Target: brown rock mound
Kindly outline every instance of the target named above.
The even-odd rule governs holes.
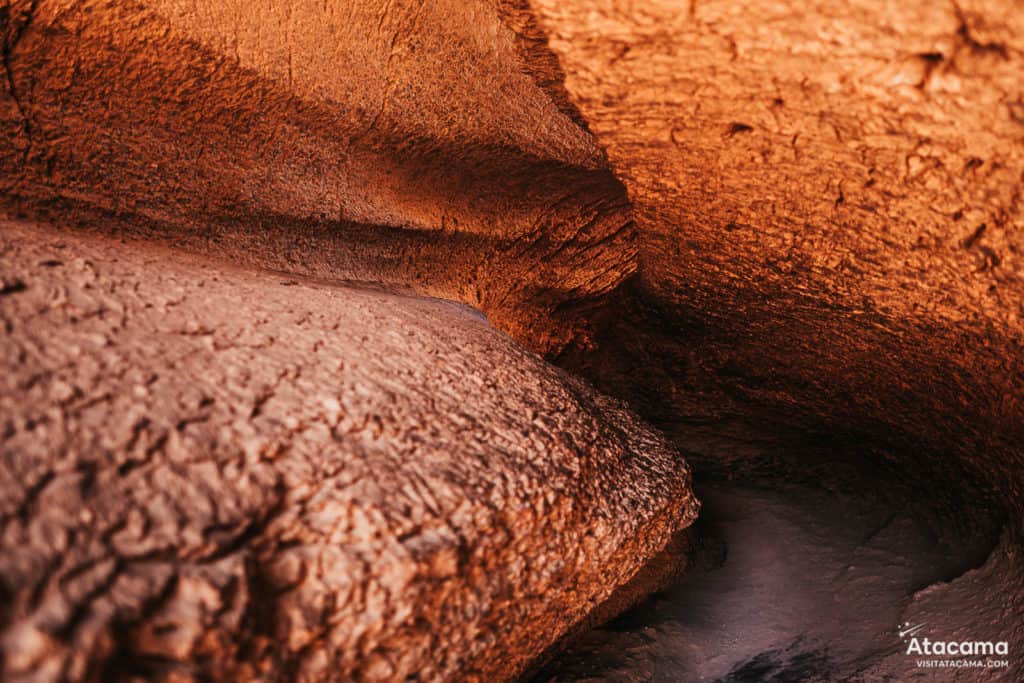
[[[299,282],[172,254],[150,245],[120,243],[6,222],[0,232],[0,322],[4,331],[0,395],[0,630],[4,680],[110,680],[123,676],[234,680],[437,680],[493,680],[514,675],[631,579],[697,512],[686,466],[672,449],[619,405],[548,365],[459,305],[373,290]]]

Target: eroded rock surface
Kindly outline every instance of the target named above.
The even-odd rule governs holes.
[[[530,0],[565,76],[564,90],[606,152],[633,203],[638,257],[637,273],[598,316],[599,334],[559,360],[623,397],[691,453],[698,483],[714,475],[752,489],[776,488],[758,503],[767,509],[778,490],[803,481],[805,499],[830,500],[800,524],[819,524],[841,507],[836,526],[802,549],[799,529],[772,529],[771,514],[753,513],[749,537],[733,536],[723,567],[683,581],[666,599],[597,635],[597,643],[551,668],[556,680],[664,681],[679,680],[1020,680],[1023,663],[1013,654],[1006,668],[988,670],[919,669],[896,635],[898,622],[927,623],[932,638],[1006,640],[1016,653],[1024,640],[1020,543],[1024,520],[1024,202],[1024,48],[1021,3],[1012,1],[933,3],[720,1]],[[869,562],[856,557],[895,530],[844,543],[865,500],[872,510],[935,506],[910,527],[922,536],[868,549]],[[983,563],[969,550],[975,532],[940,543],[943,532],[985,518],[1007,524],[1007,535]],[[837,496],[813,473],[824,462],[867,468],[868,475]],[[901,586],[900,570],[943,566],[928,555],[945,543],[944,557],[976,568],[957,576],[917,576]],[[733,496],[701,514],[730,527],[745,502]],[[775,581],[780,547],[798,558],[790,590]],[[912,495],[876,506],[878,490],[898,491],[909,484]],[[813,595],[823,579],[836,598]],[[826,604],[820,617],[792,612]],[[736,566],[759,550],[768,550],[744,568]],[[898,484],[881,475],[894,467]],[[761,590],[771,605],[756,606]]]
[[[557,348],[586,330],[581,314],[632,272],[635,254],[628,202],[592,137],[541,88],[521,57],[524,42],[503,23],[496,3],[483,0],[428,2],[309,0],[270,3],[149,0],[142,2],[4,0],[0,5],[6,78],[0,79],[0,187],[4,204],[94,226],[115,227],[271,268],[322,276],[404,284],[419,292],[468,303],[486,312],[496,324],[539,351]],[[549,69],[558,62],[544,47]]]
[[[0,227],[0,324],[3,334],[0,386],[0,631],[4,680],[110,680],[129,675],[238,680],[432,680],[446,678],[496,680],[518,672],[625,583],[696,514],[687,468],[675,452],[621,406],[541,361],[467,309],[445,302],[251,272],[137,243],[123,243],[7,221]]]
[[[809,5],[764,0],[740,5],[723,0],[633,2],[629,0],[531,1],[566,73],[565,87],[628,190],[637,224],[638,276],[609,315],[598,344],[566,361],[629,397],[659,424],[678,426],[681,441],[695,422],[761,422],[766,433],[792,430],[897,449],[910,468],[950,470],[949,477],[980,479],[1020,518],[1024,456],[1024,113],[1024,15],[1018,1],[931,3],[820,2]]]

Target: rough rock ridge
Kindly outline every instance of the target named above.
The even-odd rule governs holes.
[[[1009,521],[1005,553],[1018,552],[1024,514],[1024,356],[1021,189],[1024,185],[1024,13],[1016,0],[754,2],[642,0],[293,0],[282,2],[159,0],[0,0],[3,76],[0,80],[0,198],[3,208],[98,232],[154,238],[250,264],[334,281],[291,286],[326,311],[354,298],[447,339],[470,323],[441,304],[336,286],[345,279],[375,281],[472,305],[503,332],[617,395],[729,477],[746,466],[802,475],[814,455],[803,443],[821,441],[838,456],[886,462],[942,500],[951,491],[1003,512]],[[223,536],[189,532],[148,560],[201,561],[207,585],[237,587],[244,607],[182,607],[236,622],[247,650],[235,652],[216,639],[132,631],[110,601],[138,592],[142,615],[186,584],[179,578],[144,590],[120,585],[131,562],[75,572],[60,585],[108,610],[113,629],[88,631],[90,610],[17,631],[19,667],[55,662],[88,670],[59,647],[70,637],[94,638],[97,656],[149,642],[131,662],[186,674],[172,647],[222,653],[199,662],[256,662],[270,673],[322,672],[305,635],[283,657],[267,616],[243,597],[264,575],[224,572],[226,585],[209,579],[210,566],[241,555],[245,571],[263,570],[261,549],[287,511],[314,525],[288,504],[284,473],[231,504],[257,501],[226,519]],[[322,395],[281,389],[320,374],[286,369],[311,361],[257,336],[240,365],[275,390],[212,437],[189,416],[236,408],[206,395],[235,385],[216,381],[160,433],[131,427],[102,453],[130,457],[122,476],[135,477],[135,460],[179,458],[182,435],[198,434],[217,456],[235,441],[262,464],[272,452],[291,468],[310,437],[293,434]],[[4,400],[18,418],[2,434],[17,441],[41,426],[33,409],[53,410],[63,436],[66,408],[77,405],[79,383],[37,378],[27,350]],[[19,530],[53,502],[96,493],[88,466],[76,491],[60,473],[18,472],[11,540],[34,552]],[[359,381],[387,384],[422,415],[457,420],[472,404],[461,386],[441,401],[383,360]],[[50,256],[15,262],[1,284],[5,308],[35,300],[42,271],[54,280],[54,300],[80,291],[87,302],[103,285],[70,287]],[[254,328],[280,325],[272,313],[292,304],[278,278],[246,275],[223,289]],[[106,312],[55,320],[18,310],[7,330],[47,358],[45,341],[107,321]],[[564,608],[553,633],[512,639],[501,664],[466,664],[483,677],[515,671],[582,615]],[[165,352],[163,335],[152,346],[71,344],[41,368],[51,373],[75,352],[98,378],[104,353]],[[414,666],[368,635],[357,652],[386,654],[332,673],[387,677]],[[7,591],[19,624],[36,615],[48,588],[18,593],[34,564]],[[161,271],[197,273],[197,261],[162,255],[130,275],[141,286]],[[187,369],[207,351],[177,359],[158,358],[203,387],[216,371]],[[757,446],[776,441],[791,445],[792,463],[758,462]],[[607,563],[603,592],[625,579],[632,554]],[[296,611],[305,625],[335,608],[316,597]],[[978,575],[1019,584],[1019,564],[997,565]],[[614,458],[593,470],[615,506]],[[68,235],[75,248],[113,250],[125,264],[150,248],[93,247]],[[540,600],[508,603],[545,631]],[[371,421],[359,427],[388,441],[404,422]],[[474,653],[499,651],[461,633],[443,635]],[[82,410],[129,416],[113,395]],[[1017,598],[985,611],[996,619],[1021,617]],[[214,326],[175,343],[219,343]],[[305,350],[309,320],[282,336]],[[554,555],[519,575],[545,581]],[[24,249],[35,243],[28,229],[8,226]],[[364,478],[377,497],[395,482]],[[489,364],[468,369],[485,388]],[[27,469],[45,455],[11,460]],[[159,400],[187,394],[175,384]],[[80,462],[70,445],[60,462]],[[43,563],[41,576],[65,576]]]
[[[401,284],[421,293],[464,302],[486,312],[494,323],[537,351],[549,351],[586,332],[585,313],[633,271],[635,256],[628,200],[592,137],[534,81],[541,70],[523,62],[524,40],[500,21],[506,13],[487,0],[423,2],[308,0],[282,2],[153,0],[122,2],[99,0],[4,0],[0,5],[5,78],[0,79],[0,188],[5,206],[105,230],[117,229],[271,268],[320,276]],[[546,70],[558,65],[553,55],[544,48]]]
[[[516,674],[626,584],[697,513],[686,466],[672,448],[625,409],[524,350],[474,312],[449,302],[275,276],[177,254],[146,243],[123,243],[25,223],[0,224],[0,324],[3,334],[0,380],[0,635],[4,681],[113,680],[122,677],[237,680],[496,680]]]

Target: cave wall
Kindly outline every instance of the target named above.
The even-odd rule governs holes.
[[[637,403],[664,427],[729,416],[858,439],[871,434],[898,448],[982,453],[979,472],[1015,458],[1022,431],[1020,231],[1022,159],[1020,16],[1013,2],[944,6],[823,3],[799,10],[766,1],[741,9],[718,3],[528,2],[217,4],[38,1],[4,3],[5,139],[2,156],[3,202],[10,212],[58,215],[267,267],[336,279],[383,281],[477,306],[502,330]],[[1019,494],[1008,469],[999,475],[1006,498]]]
[[[1024,15],[1020,2],[908,3],[837,2],[779,3],[580,1],[533,0],[534,6],[567,75],[564,85],[629,192],[637,224],[638,274],[615,311],[634,310],[631,320],[609,314],[603,343],[569,356],[565,362],[604,379],[605,389],[621,388],[684,441],[694,422],[742,418],[846,441],[878,444],[915,465],[941,470],[961,462],[1019,511],[1024,430],[1024,199]]]

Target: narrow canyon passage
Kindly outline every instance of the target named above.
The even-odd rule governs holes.
[[[1019,0],[782,3],[774,0],[266,0],[0,0],[0,678],[18,683],[125,680],[218,681],[776,681],[1024,680],[1024,18]],[[1007,643],[1005,667],[936,670],[907,654],[899,629],[915,628],[935,641]]]

